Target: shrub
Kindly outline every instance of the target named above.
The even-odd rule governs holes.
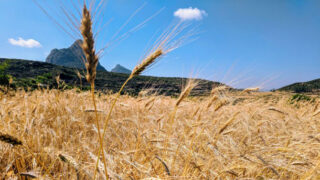
[[[2,63],[0,63],[0,74],[3,74],[1,75],[5,74],[5,72],[8,68],[9,67],[9,63],[10,62],[6,61]]]
[[[9,84],[10,76],[6,75],[1,75],[0,73],[0,85],[3,85],[8,86]]]
[[[38,82],[36,83],[47,84],[51,84],[53,80],[53,75],[50,73],[45,73],[45,74],[37,76],[36,81]]]
[[[294,95],[290,98],[291,103],[292,102],[306,101],[310,101],[311,99],[312,98],[306,95],[300,94],[296,94]]]
[[[6,74],[6,70],[8,69],[9,65],[8,61],[4,61],[6,62],[0,63],[0,85],[3,85],[8,86],[10,81],[10,77],[12,76]]]

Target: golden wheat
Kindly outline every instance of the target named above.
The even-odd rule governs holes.
[[[210,179],[298,179],[303,178],[316,179],[320,177],[317,167],[319,150],[318,115],[314,116],[314,108],[319,101],[314,102],[300,102],[292,104],[288,101],[290,95],[273,93],[265,96],[263,92],[255,94],[242,95],[233,92],[228,94],[229,98],[245,98],[236,104],[228,103],[217,111],[213,108],[206,109],[211,97],[191,98],[179,104],[179,109],[176,113],[175,119],[170,126],[172,132],[168,132],[169,125],[166,120],[169,116],[178,99],[160,96],[140,97],[120,96],[103,140],[109,176],[114,179],[142,179],[146,178],[177,179],[195,179],[199,178]],[[13,171],[18,162],[22,172],[37,172],[37,177],[44,177],[55,179],[76,179],[79,174],[83,178],[93,178],[93,174],[98,157],[99,144],[95,140],[99,138],[94,113],[84,112],[91,107],[87,102],[91,100],[90,92],[77,93],[75,90],[60,92],[56,90],[44,91],[37,90],[32,92],[17,91],[14,97],[6,93],[0,101],[0,131],[5,133],[11,137],[23,137],[23,144],[30,146],[30,151],[20,148],[11,148],[7,142],[0,144],[0,155],[2,159],[0,165],[6,179],[20,176]],[[102,95],[96,101],[98,109],[102,110],[100,116],[105,119],[111,104],[105,102],[112,102],[116,95]],[[103,163],[99,163],[98,179],[106,178]],[[59,160],[58,152],[74,162],[70,164]],[[148,110],[149,106],[145,105],[151,101],[155,108]],[[218,100],[212,103],[214,107],[219,104]],[[78,166],[79,172],[74,168]],[[14,161],[19,158],[19,162]]]
[[[0,144],[0,166],[2,179],[32,177],[32,173],[24,173],[20,170],[31,170],[39,173],[39,177],[55,179],[79,179],[83,169],[95,173],[93,179],[98,175],[98,179],[263,179],[320,179],[319,143],[318,102],[307,102],[287,103],[290,96],[273,93],[271,99],[266,99],[257,92],[258,88],[248,88],[239,93],[229,93],[226,86],[214,88],[210,97],[187,99],[197,82],[193,80],[189,81],[177,99],[168,97],[139,97],[119,96],[126,84],[151,66],[162,56],[176,48],[176,44],[169,47],[168,43],[177,35],[179,25],[175,26],[171,32],[166,32],[155,47],[151,51],[134,69],[116,95],[103,95],[96,100],[94,95],[95,87],[96,69],[99,59],[96,53],[94,36],[92,30],[92,12],[84,5],[82,11],[80,30],[83,39],[82,48],[85,54],[86,78],[91,85],[91,94],[87,92],[78,93],[74,90],[61,92],[56,90],[46,91],[37,90],[32,92],[19,91],[13,96],[6,94],[0,96],[0,131],[6,130],[9,134],[0,133],[0,141],[16,146],[21,145],[26,148],[12,148]],[[230,104],[230,99],[237,99],[239,96],[245,101]],[[102,135],[98,119],[105,119]],[[93,100],[94,110],[89,110],[89,100]],[[13,136],[24,137],[24,143]],[[103,162],[99,162],[101,153]],[[58,88],[61,80],[57,79]],[[97,107],[102,110],[98,114]],[[99,138],[99,144],[94,140]]]
[[[86,60],[85,65],[87,72],[86,78],[89,83],[94,83],[94,81],[96,77],[96,69],[98,62],[98,57],[95,52],[94,37],[93,39],[92,25],[91,14],[89,10],[87,9],[86,5],[84,5],[82,15],[80,30],[81,33],[83,38],[83,42],[81,46],[83,50],[86,57],[85,60]]]
[[[165,53],[160,49],[159,49],[155,51],[141,62],[141,64],[137,65],[133,70],[130,76],[130,78],[131,78],[138,75],[142,72],[149,66],[155,62],[157,58],[158,58]]]

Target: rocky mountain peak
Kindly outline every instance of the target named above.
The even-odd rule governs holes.
[[[124,67],[119,64],[117,64],[111,71],[111,72],[122,73],[127,74],[131,74],[131,71],[128,69]]]
[[[58,65],[74,68],[79,68],[84,69],[85,67],[83,61],[83,60],[85,57],[84,53],[81,47],[82,41],[83,40],[76,40],[69,48],[57,49],[53,49],[46,59],[46,62]],[[98,62],[97,70],[100,71],[106,71],[106,69],[99,63]]]

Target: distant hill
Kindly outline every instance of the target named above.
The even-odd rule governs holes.
[[[320,79],[316,79],[311,81],[306,82],[302,82],[296,83],[283,87],[277,90],[282,91],[289,91],[297,93],[312,92],[320,92]]]
[[[80,45],[82,44],[82,40],[76,40],[69,48],[59,49],[53,49],[46,59],[47,64],[48,63],[74,68],[84,69],[85,67],[83,61],[83,60],[85,57],[82,49]],[[106,71],[106,70],[102,65],[101,67],[100,62],[97,67],[97,70],[102,71]]]
[[[124,67],[119,64],[118,64],[110,71],[113,72],[118,73],[131,74],[131,71],[128,69]]]
[[[8,65],[3,72],[13,77],[13,85],[17,87],[32,88],[30,89],[37,88],[39,84],[43,87],[56,88],[57,84],[55,77],[60,75],[61,83],[67,88],[80,87],[80,81],[76,73],[74,68],[70,68],[66,67],[43,62],[25,60],[7,59],[0,58],[0,67],[3,63]],[[152,89],[160,94],[174,96],[178,96],[184,84],[186,84],[187,78],[173,78],[145,76],[138,76],[129,81],[123,92],[133,95],[136,95],[144,89]],[[98,71],[96,81],[96,89],[103,91],[108,91],[117,92],[128,77],[128,74],[116,73],[104,71]],[[208,95],[213,87],[222,85],[221,83],[204,80],[200,80],[199,85],[193,90],[192,95]],[[83,89],[89,89],[89,85],[86,81],[84,71],[80,70],[82,76],[81,80],[83,84]]]

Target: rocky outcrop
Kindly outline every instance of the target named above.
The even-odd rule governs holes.
[[[127,74],[131,74],[131,71],[128,69],[124,67],[119,64],[118,64],[110,71],[113,72]]]
[[[84,59],[85,57],[82,49],[80,45],[82,44],[82,41],[80,40],[76,40],[69,48],[59,49],[53,49],[46,59],[46,62],[58,65],[74,68],[81,68],[81,69],[85,68],[84,63]],[[99,63],[97,67],[97,70],[100,71],[106,71],[106,69]]]

